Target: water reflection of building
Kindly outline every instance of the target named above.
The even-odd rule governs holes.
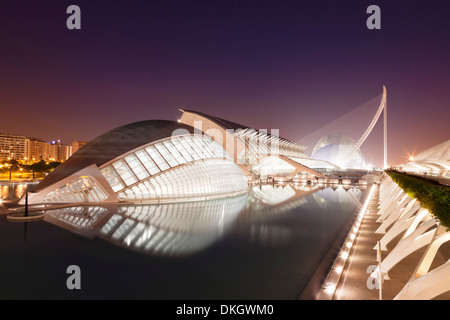
[[[47,211],[45,220],[49,222],[89,238],[98,237],[114,244],[144,253],[153,255],[176,256],[193,254],[206,248],[211,245],[227,232],[245,205],[247,195],[242,195],[237,197],[206,201],[152,205],[135,205],[103,207],[93,206],[82,206],[51,210]]]
[[[320,188],[318,184],[311,185],[305,183],[301,184],[293,183],[283,183],[285,184],[263,185],[250,187],[247,206],[245,211],[251,213],[248,218],[255,220],[262,221],[260,220],[271,219],[285,212],[304,204],[306,201],[304,197],[309,194],[316,192]]]
[[[334,188],[328,188],[320,191],[313,194],[313,196],[318,205],[324,208],[329,209],[337,205],[343,208],[348,207],[354,207],[356,203],[357,207],[361,207],[361,204],[359,200],[361,198],[362,192],[359,188],[353,187],[349,187],[345,188],[342,186],[337,186]]]
[[[290,217],[297,217],[307,212],[334,212],[352,211],[356,208],[361,206],[360,200],[362,193],[360,189],[356,187],[337,185],[332,188],[329,187],[325,188],[317,183],[313,185],[304,183],[289,183],[278,185],[253,186],[249,192],[248,202],[239,219],[242,233],[249,236],[249,241],[254,244],[262,247],[273,246],[279,246],[289,241],[298,230],[294,229],[288,223],[277,224]],[[322,210],[317,210],[318,205]],[[326,217],[322,217],[326,223]]]
[[[334,188],[323,188],[319,185],[286,183],[278,185],[252,186],[247,194],[236,197],[194,202],[136,205],[82,206],[47,210],[45,220],[49,222],[89,238],[100,238],[119,246],[151,255],[178,256],[193,254],[209,247],[235,226],[241,235],[253,244],[260,246],[280,246],[289,241],[299,231],[297,226],[287,223],[291,219],[312,219],[327,226],[329,215],[324,213],[352,211],[359,206],[362,193],[358,188],[345,189],[341,186]]]
[[[14,204],[24,195],[26,190],[32,189],[34,187],[34,183],[1,183],[0,186],[0,203],[9,203]]]

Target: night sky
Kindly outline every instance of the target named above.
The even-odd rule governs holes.
[[[111,129],[131,122],[153,119],[177,120],[180,108],[193,109],[261,129],[280,129],[280,135],[295,141],[380,94],[384,84],[388,91],[389,164],[404,163],[408,153],[416,153],[450,139],[450,89],[450,2],[444,0],[432,1],[363,1],[325,1],[205,0],[155,1],[49,0],[18,1],[7,0],[0,3],[0,132],[35,137],[49,140],[60,139],[68,144],[75,140],[88,141]],[[382,165],[382,136],[378,135],[365,144],[363,150],[367,161]],[[370,30],[366,27],[367,7],[376,3],[381,9],[381,30]],[[74,3],[81,8],[81,30],[68,30],[66,8]]]

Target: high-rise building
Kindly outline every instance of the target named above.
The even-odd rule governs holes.
[[[26,158],[28,149],[29,141],[26,136],[19,136],[7,134],[0,133],[0,160],[22,160]]]
[[[65,162],[72,154],[72,146],[63,143],[59,140],[48,142],[39,139],[22,136],[0,133],[0,161],[16,160],[21,161],[54,161]],[[80,144],[84,144],[81,141]]]
[[[30,138],[29,137],[29,142],[27,155],[27,159],[23,159],[25,160],[36,161],[42,161],[40,160],[48,161],[49,157],[49,145],[48,143],[38,139]]]
[[[87,142],[75,141],[73,141],[72,144],[72,154],[73,154],[85,145],[87,144]]]
[[[49,156],[48,160],[51,161],[65,162],[71,155],[72,154],[71,150],[71,146],[68,145],[63,143],[59,140],[55,141],[48,142],[49,146]]]

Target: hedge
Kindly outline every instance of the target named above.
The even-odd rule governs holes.
[[[416,198],[420,202],[422,207],[426,208],[429,212],[433,214],[447,230],[450,228],[450,187],[440,184],[435,180],[414,176],[396,171],[392,170],[386,170],[386,172],[392,179],[395,182],[412,198]]]

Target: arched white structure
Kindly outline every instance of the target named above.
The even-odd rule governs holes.
[[[450,139],[423,151],[416,155],[412,156],[408,162],[404,164],[398,165],[397,168],[403,171],[415,174],[439,177],[446,178],[450,178]]]
[[[358,141],[353,148],[348,154],[347,159],[351,159],[354,153],[359,149],[366,139],[374,127],[380,116],[382,111],[384,110],[384,168],[387,168],[387,113],[386,109],[387,91],[385,86],[383,86],[383,93],[381,102],[379,107],[375,115],[370,124],[366,130]]]
[[[153,202],[170,202],[213,199],[231,196],[247,192],[247,180],[240,169],[222,147],[208,135],[194,133],[194,128],[174,121],[150,120],[129,124],[109,131],[90,142],[41,181],[30,194],[29,203],[103,203],[148,201]]]
[[[431,268],[440,247],[450,240],[450,233],[429,211],[422,207],[418,201],[409,197],[389,176],[385,175],[380,187],[380,218],[378,222],[383,222],[378,231],[387,231],[380,240],[381,250],[388,251],[381,263],[371,275],[371,277],[377,279],[380,271],[385,280],[389,280],[388,272],[412,253],[422,248],[426,247],[425,253],[421,257],[410,278],[402,289],[393,299],[398,300],[413,300],[433,299],[442,294],[450,291],[450,259]],[[400,239],[396,244],[392,244],[393,240],[400,235]],[[387,244],[391,244],[392,248],[388,248]],[[378,250],[378,244],[373,249]],[[386,283],[382,286],[387,286],[390,282]]]
[[[231,158],[239,165],[245,174],[249,176],[251,173],[255,173],[254,168],[262,169],[264,163],[270,163],[266,158],[274,157],[278,157],[277,165],[281,168],[281,172],[272,171],[275,176],[284,176],[289,165],[294,168],[290,174],[290,178],[299,173],[304,172],[316,177],[322,177],[324,175],[310,168],[310,163],[319,163],[323,166],[324,161],[320,160],[310,159],[304,151],[305,147],[278,136],[277,134],[268,134],[266,130],[258,130],[230,121],[196,111],[179,109],[182,113],[179,122],[193,127],[198,131],[210,136],[223,147]],[[281,167],[280,161],[285,163]]]

